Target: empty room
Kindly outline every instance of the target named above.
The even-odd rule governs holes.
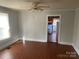
[[[79,0],[0,0],[0,59],[79,59]]]

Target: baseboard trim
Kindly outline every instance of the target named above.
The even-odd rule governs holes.
[[[9,47],[18,41],[20,39],[16,39],[18,40],[15,40],[11,42],[5,46],[0,49],[0,51],[2,51]]]
[[[35,39],[23,37],[20,37],[17,39],[25,41],[29,41],[40,42],[47,42],[47,40],[41,39]]]
[[[72,45],[72,43],[66,42],[59,42],[59,44],[68,45]]]
[[[79,56],[79,50],[74,44],[66,42],[59,42],[59,44],[68,45],[72,45],[73,47]]]
[[[26,40],[24,41],[28,41],[39,42],[48,42],[44,40],[33,40],[29,39],[31,40]]]
[[[72,45],[73,47],[79,56],[79,50],[73,43]]]

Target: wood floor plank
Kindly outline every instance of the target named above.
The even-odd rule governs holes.
[[[5,49],[4,51],[0,52],[0,59],[79,59],[79,57],[72,46],[64,45],[62,45],[54,43],[47,43],[33,42],[25,42],[25,44],[22,43],[22,42],[18,42],[16,43],[13,45],[12,45],[10,49]]]

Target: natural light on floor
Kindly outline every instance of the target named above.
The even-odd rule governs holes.
[[[10,32],[9,25],[9,21],[8,14],[4,13],[0,13],[0,40],[6,39],[10,37]]]

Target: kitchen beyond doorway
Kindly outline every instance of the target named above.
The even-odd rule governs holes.
[[[60,16],[48,16],[48,32],[47,36],[48,34],[47,38],[48,36],[47,42],[54,42],[58,43],[59,30],[59,26],[60,28],[59,24],[60,20]]]

